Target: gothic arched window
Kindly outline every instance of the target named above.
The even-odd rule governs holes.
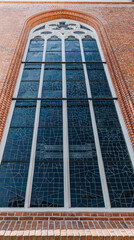
[[[134,207],[134,178],[131,152],[129,139],[126,130],[122,130],[123,122],[118,104],[118,100],[115,94],[109,74],[106,62],[95,30],[85,24],[70,20],[55,20],[36,27],[31,31],[22,63],[18,80],[14,95],[6,129],[3,138],[1,149],[0,184],[0,207],[23,207],[27,208],[32,207],[63,208],[67,209],[72,208],[104,208],[108,209],[115,208],[129,208]],[[126,146],[125,138],[128,138]]]

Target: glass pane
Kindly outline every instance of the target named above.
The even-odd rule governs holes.
[[[47,51],[55,52],[60,51],[61,51],[61,41],[48,41],[47,44]]]
[[[36,162],[43,161],[43,162],[47,160],[47,159],[51,160],[55,160],[62,159],[62,128],[57,128],[52,127],[54,128],[39,128],[38,131],[37,145],[36,152]]]
[[[37,82],[21,82],[20,89],[19,88],[18,98],[36,98],[38,94],[38,89],[39,83]]]
[[[99,52],[85,52],[85,61],[87,62],[91,62],[94,61],[92,62],[97,61],[101,61],[101,58]]]
[[[96,43],[96,40],[90,36],[86,36],[83,40],[83,42],[86,41],[95,41]]]
[[[62,56],[61,52],[46,52],[46,57],[45,62],[61,62],[62,60]]]
[[[95,81],[100,82],[105,81],[103,82],[107,81],[107,80],[104,70],[88,70],[88,74],[89,82],[91,81]]]
[[[41,62],[42,60],[42,56],[43,52],[28,52],[26,60],[28,62]]]
[[[80,46],[79,41],[75,40],[77,41],[67,41],[66,39],[65,44],[65,50],[68,51],[80,51]]]
[[[47,80],[62,80],[62,68],[61,64],[45,64],[44,75],[44,81]]]
[[[42,101],[41,105],[40,114],[39,127],[50,127],[54,126],[59,127],[57,126],[62,127],[62,103],[59,101],[55,102],[57,101],[52,102],[48,101]]]
[[[97,127],[120,127],[119,121],[118,118],[113,101],[95,101],[93,102],[95,115],[96,119]]]
[[[22,82],[23,80],[32,81],[39,81],[40,79],[40,77],[41,69],[24,69],[22,77]]]
[[[71,102],[73,101],[68,101],[68,126],[71,127],[78,126],[76,127],[86,126],[91,127],[91,120],[89,107],[88,100],[87,102],[83,101],[79,101],[75,102],[77,101]]]
[[[39,51],[43,51],[44,44],[44,40],[38,37],[37,39],[37,37],[35,38],[30,41],[29,47],[29,51],[34,51],[38,52]]]
[[[26,188],[29,164],[24,162],[22,163],[2,163],[2,165],[0,167],[0,207],[24,207],[25,197]]]
[[[81,53],[82,52],[66,52],[66,62],[82,62]]]
[[[61,161],[56,161],[46,162],[47,161],[40,163],[36,163],[35,167],[34,176],[32,193],[31,202],[31,207],[64,207],[64,197],[63,178],[63,162]]]
[[[128,208],[130,207],[134,207],[134,173],[131,161],[127,150],[125,141],[122,132],[120,128],[99,128],[98,130],[101,148],[104,164],[105,170],[108,186],[111,203],[112,207],[124,207]]]
[[[98,49],[96,41],[83,41],[83,45],[84,51],[98,51]]]
[[[36,103],[35,101],[31,102],[33,101],[17,101],[16,104],[12,120],[11,125],[11,127],[33,127],[34,125],[35,113],[36,107]]]
[[[67,84],[67,97],[72,98],[74,97],[75,99],[75,97],[80,98],[85,98],[83,97],[87,98],[87,92],[85,82],[81,81],[68,81]]]
[[[32,140],[33,132],[33,128],[10,128],[10,130],[8,136],[4,153],[3,157],[3,161],[7,161],[11,162],[15,161],[20,162],[28,162],[30,161],[30,157]]]
[[[62,82],[60,81],[52,81],[50,82],[45,82],[43,83],[42,94],[42,98],[61,98],[62,96]]]
[[[103,63],[86,63],[87,69],[88,70],[101,70],[99,69],[104,70],[103,65]]]
[[[94,161],[91,161],[85,162],[85,158],[83,162],[70,162],[70,167],[71,195],[71,207],[104,207],[104,203],[103,198],[101,186],[99,174],[99,168],[98,170],[97,159],[94,163]]]
[[[111,98],[112,96],[107,82],[101,82],[99,85],[98,82],[90,82],[91,91],[92,95],[92,97],[97,98]]]

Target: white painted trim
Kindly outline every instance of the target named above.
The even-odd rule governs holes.
[[[69,164],[69,148],[68,131],[68,124],[67,107],[67,100],[62,100],[63,110],[63,155],[64,173],[64,206],[65,208],[69,208],[71,206],[70,199],[70,181]],[[65,64],[62,64],[62,97],[65,98],[67,97],[66,80],[66,68]],[[65,62],[65,44],[64,35],[62,38],[62,62]]]
[[[38,100],[37,103],[35,117],[34,128],[32,144],[30,160],[29,170],[28,174],[27,183],[26,193],[25,200],[25,206],[23,207],[28,208],[30,206],[32,190],[33,177],[34,173],[35,159],[36,152],[37,138],[38,130],[39,120],[40,114],[41,100]],[[43,83],[44,70],[45,64],[42,64],[41,68],[40,81],[39,85],[38,98],[41,98]],[[47,40],[44,41],[44,46],[43,53],[42,62],[45,62],[46,50],[47,44]]]

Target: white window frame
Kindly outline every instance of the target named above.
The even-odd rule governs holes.
[[[63,106],[63,153],[64,175],[64,208],[31,208],[30,203],[34,170],[36,149],[37,137],[39,120],[40,112],[41,100],[38,100],[36,109],[34,127],[33,137],[30,160],[29,169],[25,199],[25,204],[24,208],[0,208],[0,211],[41,211],[50,212],[65,211],[70,212],[74,211],[85,212],[89,211],[92,212],[134,212],[134,208],[111,208],[110,200],[104,167],[98,134],[92,100],[88,100],[89,104],[89,108],[91,113],[91,117],[96,149],[101,182],[103,195],[105,206],[104,208],[77,208],[72,208],[70,201],[70,188],[69,165],[69,154],[68,131],[67,102],[67,100],[62,100]],[[45,62],[46,49],[47,45],[47,41],[50,37],[55,36],[61,39],[62,43],[62,62],[65,62],[65,40],[69,36],[75,36],[75,38],[79,40],[82,58],[82,62],[85,62],[84,52],[83,47],[82,40],[86,35],[90,36],[96,40],[101,57],[103,62],[106,62],[101,46],[99,39],[95,30],[90,26],[81,22],[76,21],[72,20],[62,19],[58,19],[41,24],[33,28],[30,33],[29,36],[22,62],[25,62],[29,46],[30,40],[39,35],[44,41],[44,48],[43,53],[42,62]],[[122,130],[133,166],[134,168],[134,153],[130,139],[128,133],[119,105],[118,100],[114,100],[115,106]],[[1,163],[8,134],[12,117],[14,111],[16,100],[13,100],[11,105],[2,139],[0,147],[1,156],[0,157],[0,163]],[[51,23],[58,25],[58,23],[63,21],[69,24],[76,24],[76,29],[68,31],[64,29],[58,30],[59,31],[50,28]],[[113,98],[117,98],[112,81],[110,75],[107,64],[103,64],[103,65],[111,91]],[[65,64],[62,64],[62,98],[67,98],[66,89],[66,71]],[[18,93],[24,67],[24,63],[22,63],[14,93],[13,98],[17,98]],[[88,98],[92,98],[91,93],[86,66],[86,64],[83,64],[86,85]],[[42,63],[41,68],[40,81],[39,85],[38,98],[41,98],[41,94],[42,90],[44,69],[45,63]],[[86,33],[82,35],[74,34],[75,31],[82,31]],[[52,31],[52,34],[42,35],[43,31]],[[89,30],[79,28],[81,25],[89,29]],[[44,26],[45,24],[45,28],[37,31],[34,31]]]

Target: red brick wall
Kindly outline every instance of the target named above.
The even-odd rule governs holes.
[[[19,70],[26,44],[29,32],[33,27],[46,21],[61,18],[65,18],[77,20],[88,24],[93,27],[97,31],[109,68],[119,102],[128,130],[133,145],[134,147],[134,70],[133,66],[134,58],[133,49],[134,43],[133,34],[134,30],[133,9],[133,4],[96,4],[50,3],[33,3],[0,3],[0,140],[1,140],[11,102],[12,97],[16,83]],[[80,236],[84,239],[115,239],[134,239],[134,215],[130,213],[67,213],[32,213],[10,212],[0,214],[0,239],[13,237],[17,238],[27,238],[35,236],[43,239],[47,234],[51,239],[58,238],[60,235],[65,240],[68,234],[68,239],[79,238]]]

